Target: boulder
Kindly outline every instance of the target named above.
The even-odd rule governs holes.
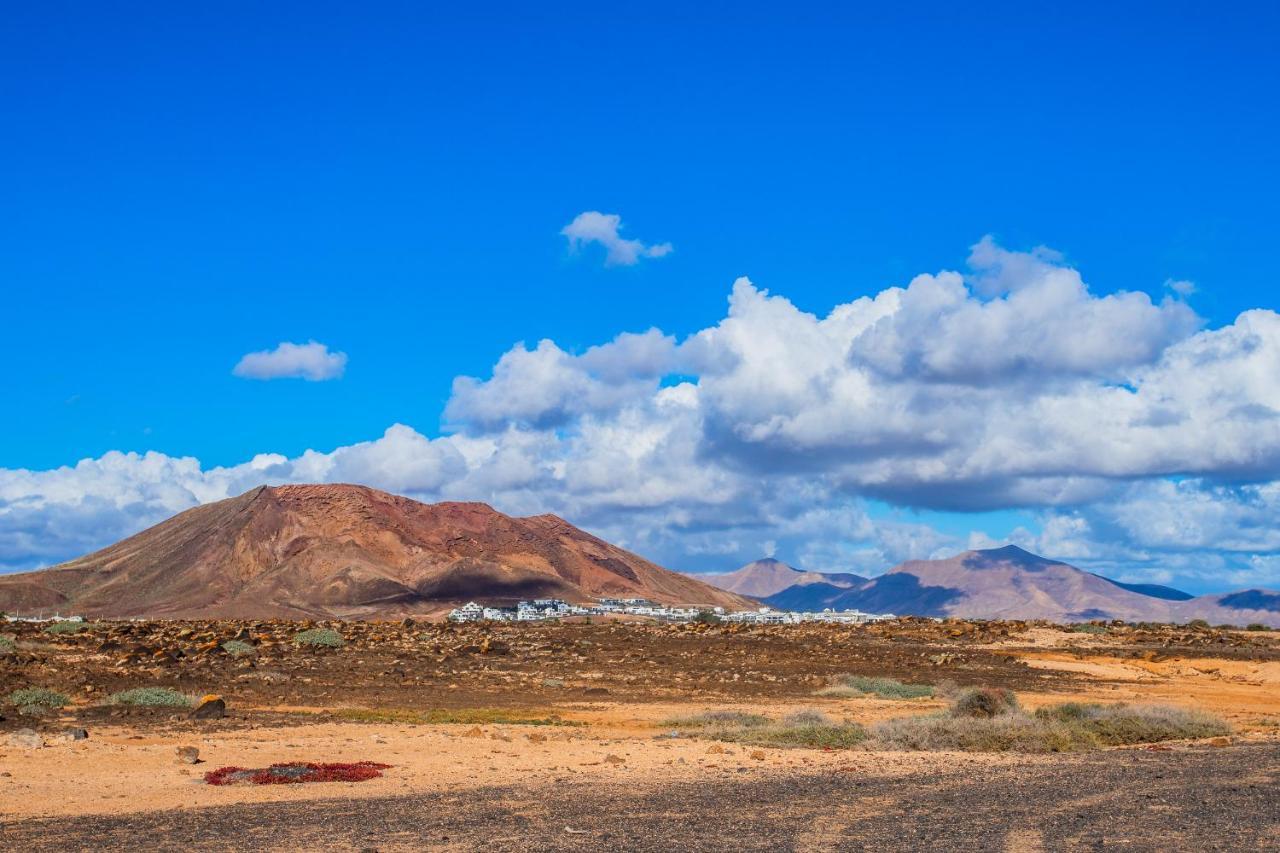
[[[191,719],[205,720],[212,719],[220,719],[224,717],[226,712],[226,703],[219,695],[211,694],[203,697],[189,715]]]
[[[193,765],[199,762],[199,752],[198,748],[190,746],[180,746],[176,748],[177,763]]]

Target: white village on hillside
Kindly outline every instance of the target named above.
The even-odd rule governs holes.
[[[795,624],[807,622],[823,622],[847,624],[859,624],[893,619],[894,614],[871,614],[856,610],[780,611],[765,606],[755,610],[729,611],[719,606],[707,608],[673,606],[655,603],[643,598],[602,598],[593,606],[576,605],[559,599],[537,599],[519,602],[515,607],[486,606],[473,601],[451,611],[447,617],[450,622],[513,621],[522,622],[552,620],[576,616],[626,615],[652,618],[670,622],[687,622],[703,620],[731,623],[766,624]]]

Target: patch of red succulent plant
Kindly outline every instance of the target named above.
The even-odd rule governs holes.
[[[223,767],[206,773],[203,780],[208,784],[218,786],[237,784],[267,785],[272,784],[295,784],[319,782],[358,782],[380,777],[383,769],[388,769],[391,765],[372,762],[341,763],[289,762],[273,764],[266,768]]]

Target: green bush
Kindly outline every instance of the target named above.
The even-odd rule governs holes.
[[[1261,623],[1251,623],[1247,625],[1245,630],[1250,631],[1265,631],[1269,630],[1267,626]]]
[[[989,718],[1017,711],[1019,707],[1016,695],[1006,688],[981,687],[964,689],[955,697],[949,712],[952,717]]]
[[[59,621],[50,624],[44,628],[44,633],[55,635],[73,635],[81,632],[87,627],[87,623],[72,621]]]
[[[36,706],[42,708],[61,708],[68,704],[70,700],[65,694],[46,688],[26,688],[13,691],[8,695],[8,700],[11,704],[21,707]]]
[[[1095,634],[1104,634],[1108,631],[1106,626],[1093,623],[1080,623],[1071,626],[1069,630],[1074,633]]]
[[[1209,623],[1203,619],[1194,619],[1185,624],[1188,628],[1209,629],[1210,627]]]
[[[0,655],[5,654],[10,654],[16,651],[16,643],[11,637],[5,636],[0,636]]]
[[[255,654],[257,650],[252,644],[239,640],[233,640],[222,643],[221,647],[225,652],[234,657],[238,657]]]
[[[109,697],[108,702],[114,705],[158,707],[191,707],[193,703],[191,698],[171,688],[159,687],[141,687],[118,692]]]
[[[303,631],[295,635],[294,640],[296,644],[301,645],[322,648],[339,648],[343,646],[343,638],[338,632],[331,629],[316,628]]]
[[[817,696],[852,697],[863,695],[873,695],[881,698],[894,699],[910,699],[932,697],[935,691],[932,686],[920,684],[907,684],[890,678],[847,675],[835,676],[831,685],[819,691]]]

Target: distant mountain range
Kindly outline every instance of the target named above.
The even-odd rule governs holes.
[[[697,576],[713,586],[742,595],[762,599],[793,589],[808,589],[812,587],[842,591],[866,582],[867,578],[853,574],[840,574],[809,572],[797,569],[773,558],[765,558],[748,564],[733,572],[725,574]]]
[[[1280,593],[1261,588],[1199,597],[1160,585],[1120,583],[1064,563],[1037,556],[1013,545],[995,549],[968,551],[947,559],[909,561],[872,580],[853,575],[806,572],[773,560],[757,561],[729,574],[700,576],[709,583],[755,598],[772,607],[791,610],[854,609],[877,613],[974,618],[1048,619],[1059,623],[1113,618],[1129,621],[1183,622],[1202,618],[1212,623],[1280,625]]]
[[[260,487],[237,497],[196,507],[96,553],[45,570],[0,576],[0,610],[19,613],[54,612],[98,617],[241,618],[377,618],[437,614],[471,598],[488,603],[512,603],[521,598],[554,597],[582,603],[598,597],[639,597],[662,603],[745,608],[754,602],[657,565],[590,535],[552,514],[513,519],[481,503],[424,503],[351,484]]]

